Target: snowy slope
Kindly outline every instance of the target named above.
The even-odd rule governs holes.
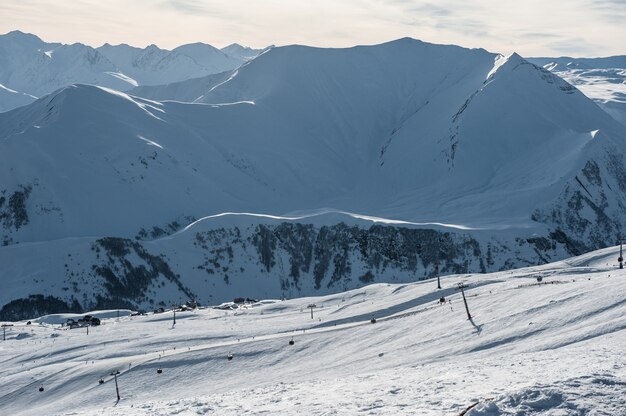
[[[92,84],[124,91],[140,85],[165,84],[218,73],[235,68],[255,56],[254,51],[244,48],[232,50],[236,54],[232,56],[209,45],[200,43],[183,45],[171,51],[161,49],[153,44],[143,49],[125,45],[111,45],[107,44],[95,49],[87,45],[77,44],[68,45],[44,42],[36,36],[18,31],[14,31],[0,36],[0,109],[0,113],[32,102],[34,97],[41,97],[63,87],[76,83]]]
[[[105,56],[119,68],[123,68],[123,72],[136,79],[142,77],[144,72],[153,67],[161,60],[168,55],[168,51],[159,48],[155,45],[150,45],[143,49],[124,44],[116,45],[111,45],[107,43],[96,49]]]
[[[592,99],[603,109],[626,127],[626,55],[602,58],[572,58],[568,57],[556,58],[531,58],[530,61],[555,73],[577,87],[586,95]]]
[[[230,55],[209,45],[201,43],[196,43],[179,46],[171,51],[161,49],[154,45],[142,49],[123,44],[119,45],[112,45],[106,44],[96,49],[112,61],[121,71],[135,79],[141,85],[153,85],[166,84],[218,73],[235,68],[253,57],[245,58],[238,55]]]
[[[97,84],[102,86],[124,90],[134,87],[133,81],[119,73],[114,65],[105,57],[97,51],[90,47],[82,44],[64,45],[56,43],[47,43],[35,36],[17,31],[14,31],[0,36],[0,84],[19,92],[39,97],[72,83],[80,83]],[[8,107],[8,102],[3,100],[3,106]]]
[[[419,219],[439,220],[458,223],[468,220],[471,214],[458,208],[468,203],[467,199],[461,198],[457,195],[470,193],[474,201],[478,198],[487,209],[498,205],[507,218],[503,223],[510,224],[510,219],[515,211],[521,211],[519,221],[524,222],[528,217],[528,204],[537,205],[547,202],[528,199],[528,193],[533,193],[534,197],[550,195],[552,193],[540,193],[536,190],[541,186],[549,186],[553,188],[564,187],[561,179],[565,175],[559,174],[556,178],[547,171],[553,170],[552,160],[544,157],[560,147],[571,146],[572,136],[577,135],[572,153],[575,154],[582,144],[590,140],[595,127],[600,124],[612,124],[613,133],[618,129],[614,124],[606,120],[606,116],[597,110],[575,90],[568,90],[573,97],[551,97],[550,99],[561,98],[558,111],[555,107],[547,114],[542,114],[544,107],[531,104],[538,100],[527,93],[535,88],[542,91],[532,92],[541,94],[549,89],[544,88],[546,82],[554,82],[549,74],[530,68],[528,80],[521,81],[517,75],[522,71],[516,71],[514,84],[518,86],[517,90],[504,87],[490,86],[489,94],[494,96],[496,100],[507,100],[509,95],[515,92],[519,92],[530,97],[526,104],[521,102],[522,108],[509,108],[510,103],[503,107],[494,101],[494,112],[501,112],[519,114],[529,111],[534,113],[533,123],[525,116],[519,116],[518,121],[524,125],[514,127],[518,133],[502,144],[503,150],[500,163],[506,168],[510,161],[509,152],[517,148],[526,150],[530,140],[536,139],[538,146],[534,142],[527,153],[530,158],[521,158],[512,171],[504,174],[499,169],[494,171],[493,167],[489,164],[484,164],[487,171],[480,178],[473,172],[468,176],[468,170],[474,170],[468,166],[466,169],[455,169],[454,173],[450,173],[450,165],[441,164],[439,159],[433,166],[432,159],[432,154],[453,155],[456,151],[458,140],[456,131],[459,127],[458,123],[449,123],[450,119],[460,120],[453,114],[463,107],[464,103],[474,91],[462,92],[463,85],[454,84],[456,98],[449,93],[440,100],[439,107],[435,107],[429,92],[417,91],[410,98],[409,108],[397,106],[403,99],[384,101],[386,95],[393,95],[393,86],[385,85],[384,92],[375,98],[367,95],[367,91],[340,91],[346,88],[344,82],[339,85],[338,91],[332,90],[332,105],[314,102],[305,107],[320,91],[327,91],[327,86],[316,82],[319,74],[325,71],[326,62],[319,62],[302,64],[302,60],[295,60],[291,63],[287,62],[282,67],[276,67],[260,68],[263,61],[270,61],[273,65],[278,58],[274,55],[268,54],[257,59],[254,65],[244,67],[235,73],[233,79],[212,89],[205,97],[197,98],[197,91],[203,89],[207,84],[212,85],[213,80],[209,79],[199,80],[192,80],[185,84],[171,85],[165,88],[161,87],[147,88],[140,91],[135,89],[132,93],[143,94],[151,98],[170,99],[181,101],[202,101],[212,103],[235,101],[257,101],[258,96],[263,96],[263,104],[274,107],[282,114],[289,114],[290,119],[295,120],[301,125],[305,125],[307,131],[314,131],[318,137],[325,136],[330,138],[328,146],[344,157],[348,153],[358,156],[360,150],[347,152],[337,148],[342,143],[334,138],[344,136],[346,131],[335,131],[329,132],[327,120],[334,117],[342,122],[352,120],[358,120],[358,125],[349,125],[349,134],[360,137],[375,136],[375,141],[360,146],[369,149],[369,154],[362,154],[361,160],[370,162],[378,156],[373,152],[377,151],[381,153],[377,162],[381,164],[385,163],[383,155],[396,136],[402,137],[402,130],[398,134],[399,126],[405,123],[413,123],[412,128],[406,128],[407,134],[415,144],[414,150],[407,151],[407,146],[399,146],[399,151],[402,163],[393,162],[382,168],[382,172],[390,169],[389,180],[380,181],[383,185],[379,192],[395,194],[381,199],[387,203],[390,198],[397,198],[398,193],[408,194],[400,196],[402,200],[394,205],[393,209],[380,211],[380,215],[404,218],[415,214],[415,205],[419,204],[421,208],[432,207],[432,212],[424,213],[428,216],[419,215]],[[475,127],[470,135],[480,136],[483,123],[489,126],[492,133],[484,137],[491,138],[505,135],[510,136],[511,127],[506,123],[494,123],[490,120],[476,118]],[[265,97],[264,92],[257,89],[266,89],[268,85],[273,85],[273,79],[279,79],[287,94],[297,94],[301,99],[297,106],[283,104],[293,102],[293,100],[280,96]],[[441,217],[441,192],[453,196],[457,200],[446,202],[454,205],[454,209],[462,218],[454,217],[445,219]],[[494,174],[500,176],[500,182],[504,182],[503,186],[510,190],[504,192],[500,190],[486,198],[483,192],[475,192],[491,181]],[[543,164],[546,169],[538,169],[531,175],[524,174],[518,181],[518,172],[528,164],[529,159],[534,159],[532,165],[539,161],[534,158],[539,152],[544,162],[539,162],[539,167]],[[585,114],[589,113],[604,121],[581,122],[567,119],[569,115],[576,114],[580,111]],[[357,47],[354,51],[342,51],[346,59],[358,67],[368,66],[366,62],[359,62],[359,51]],[[355,75],[334,73],[328,78],[344,79],[350,77],[356,77],[359,85],[368,85],[369,79],[358,78],[360,74]],[[417,182],[414,175],[406,176],[406,166],[413,160],[420,160],[412,170],[419,170]],[[481,160],[484,147],[487,143],[476,146],[476,155],[466,158],[470,163]],[[391,181],[395,183],[404,177],[413,189],[406,190],[399,186],[388,186]],[[428,72],[419,72],[424,79],[424,85],[438,85],[439,80],[428,77]],[[378,128],[372,129],[370,125],[364,125],[361,120],[370,120],[386,127],[387,130]],[[399,79],[398,73],[381,75],[380,79]],[[369,190],[376,179],[368,179],[361,182]],[[387,113],[391,114],[398,119],[390,122],[384,119]],[[359,97],[352,102],[348,103],[341,102],[345,96],[349,99],[355,96]],[[491,108],[481,109],[483,118],[491,113]],[[370,206],[377,201],[361,201],[360,206]],[[405,198],[419,198],[420,202],[406,203]],[[249,85],[253,86],[258,90],[241,93]],[[318,52],[320,56],[328,51],[305,51],[314,56]],[[505,65],[497,77],[501,77],[506,67],[514,68],[514,64]],[[397,205],[406,204],[406,211],[399,212]],[[350,110],[363,116],[363,118],[351,117]],[[435,180],[443,176],[450,176],[450,181]],[[367,196],[371,195],[371,191],[366,190],[357,194]],[[425,202],[423,197],[434,196],[431,203]],[[424,189],[424,182],[434,183],[429,189]],[[350,66],[332,62],[339,68],[343,69]],[[380,107],[376,106],[370,109],[366,106],[376,103],[381,102]],[[251,73],[256,78],[252,80],[246,80],[246,76]],[[572,156],[563,164],[572,166]],[[352,170],[358,177],[363,177],[364,173]],[[529,192],[519,193],[520,185],[522,190],[530,187]],[[406,115],[417,110],[421,113],[410,116]],[[459,183],[463,185],[459,192],[452,192],[451,187],[456,190],[460,189]],[[440,69],[440,73],[449,75],[446,69]],[[441,68],[433,63],[432,59],[428,61],[435,68]],[[412,68],[403,62],[399,67]],[[557,88],[570,89],[568,85],[562,85]],[[223,91],[236,94],[222,96]],[[476,84],[472,86],[478,90],[483,87]],[[427,138],[418,140],[412,138],[416,136]],[[559,128],[555,124],[565,127],[559,133]],[[549,140],[544,139],[552,133],[553,137]],[[355,195],[349,194],[349,199],[354,200]],[[526,81],[533,86],[527,89]],[[449,141],[447,145],[440,145],[444,141]],[[279,94],[274,89],[271,94]],[[435,90],[436,94],[440,94],[440,90]],[[534,124],[534,130],[528,127]],[[438,88],[445,89],[445,84]],[[282,53],[284,48],[278,48]],[[499,88],[497,93],[492,91]],[[498,82],[500,86],[505,82]],[[193,91],[189,95],[186,91]],[[393,154],[393,145],[390,150]],[[376,170],[370,167],[369,171]],[[359,210],[354,207],[349,207],[355,210]],[[538,150],[543,146],[543,151]],[[193,88],[194,82],[197,88]],[[317,75],[308,76],[313,73]],[[574,131],[570,129],[575,126]],[[547,174],[547,178],[542,177]],[[507,198],[503,199],[504,194]]]
[[[263,49],[255,49],[248,47],[246,47],[236,43],[234,43],[220,49],[221,51],[230,56],[234,57],[239,58],[245,61],[251,60],[264,50],[273,47],[273,45]]]
[[[202,98],[205,92],[219,84],[229,79],[231,75],[231,71],[228,71],[198,78],[193,78],[178,82],[174,82],[169,84],[153,86],[139,86],[127,92],[130,94],[152,100],[163,101],[167,100],[192,103]]]
[[[612,198],[602,210],[609,218],[623,217],[624,198],[607,190],[620,188],[625,134],[617,123],[569,84],[515,56],[499,60],[494,71],[495,56],[484,51],[433,45],[407,39],[377,46],[330,50],[301,47],[273,48],[232,73],[227,80],[212,87],[197,100],[211,105],[151,102],[99,88],[84,86],[69,87],[28,106],[0,116],[3,179],[1,191],[28,194],[25,209],[30,210],[29,223],[5,227],[5,240],[36,241],[75,236],[134,236],[140,229],[220,212],[237,211],[279,214],[325,207],[411,221],[453,223],[475,228],[533,227],[532,212],[550,206],[591,159],[599,166],[600,182],[591,177],[585,185],[587,192]],[[64,166],[64,174],[42,176],[42,169],[54,171],[53,165]],[[614,167],[602,162],[616,150]],[[90,205],[85,216],[85,201]]]
[[[16,91],[6,87],[0,83],[0,112],[2,112],[25,105],[31,103],[37,99],[37,97],[27,94]]]
[[[106,310],[100,327],[69,330],[47,322],[58,322],[58,316],[34,320],[32,326],[19,321],[7,330],[7,341],[0,342],[0,357],[4,370],[0,375],[0,408],[13,415],[67,414],[148,415],[191,414],[329,414],[428,415],[459,414],[472,406],[467,415],[491,415],[580,414],[621,415],[626,405],[623,392],[626,385],[626,367],[621,351],[625,349],[626,273],[615,268],[616,247],[540,267],[482,275],[455,275],[442,278],[442,290],[436,290],[434,280],[409,284],[378,284],[330,296],[261,302],[231,310],[203,309],[176,313],[176,325],[172,325],[172,312],[131,317]],[[473,319],[468,321],[457,283],[470,285],[464,290]],[[122,372],[118,378],[121,400],[116,402],[114,379],[108,374],[116,369]],[[312,320],[307,305],[316,304]],[[446,296],[446,305],[436,303],[440,296]]]

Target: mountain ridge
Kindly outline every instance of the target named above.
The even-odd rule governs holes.
[[[381,180],[380,175],[388,176],[386,184],[403,177],[393,166],[407,166],[409,162],[405,157],[420,148],[420,152],[427,154],[442,154],[447,161],[444,163],[423,161],[420,176],[425,176],[423,187],[437,175],[447,175],[453,180],[461,180],[467,183],[490,181],[492,173],[488,170],[498,166],[492,164],[490,168],[484,171],[482,179],[472,179],[462,172],[461,177],[455,179],[454,171],[459,169],[463,172],[469,172],[473,163],[480,158],[481,149],[494,145],[502,147],[499,158],[505,168],[509,165],[508,154],[514,145],[528,153],[536,144],[525,150],[530,139],[536,136],[537,144],[543,146],[545,141],[539,138],[555,134],[554,145],[549,144],[554,151],[562,143],[570,147],[575,143],[581,143],[573,146],[572,155],[576,154],[577,146],[582,146],[592,140],[591,132],[596,131],[599,124],[603,126],[602,133],[595,142],[607,140],[603,137],[612,137],[620,132],[612,120],[570,85],[555,77],[549,73],[529,64],[526,72],[522,73],[517,67],[526,63],[518,57],[514,63],[508,61],[493,73],[490,68],[493,55],[486,55],[487,61],[483,70],[476,72],[465,91],[459,94],[457,90],[451,90],[445,94],[455,93],[458,109],[455,113],[446,110],[453,122],[440,117],[438,133],[444,137],[448,136],[448,144],[444,144],[440,139],[428,142],[405,143],[403,128],[409,135],[414,134],[416,124],[423,125],[419,113],[428,110],[427,118],[431,119],[430,128],[437,123],[431,118],[434,113],[440,112],[440,107],[433,110],[420,108],[423,97],[412,92],[403,96],[404,87],[399,83],[398,93],[390,93],[386,83],[374,86],[371,93],[361,88],[358,92],[354,86],[342,85],[339,90],[329,90],[323,95],[314,96],[314,91],[323,91],[324,87],[321,80],[319,85],[303,86],[299,75],[294,79],[285,78],[280,74],[281,83],[278,88],[272,87],[273,83],[268,81],[268,76],[275,77],[280,71],[276,69],[274,63],[278,61],[281,65],[290,65],[294,60],[289,51],[293,50],[299,52],[303,50],[308,54],[312,50],[287,47],[283,52],[280,47],[270,51],[251,63],[231,73],[227,80],[213,87],[202,99],[208,106],[198,107],[197,111],[191,111],[192,107],[173,103],[160,104],[156,102],[150,103],[139,98],[130,98],[130,96],[118,95],[125,98],[119,105],[135,102],[135,108],[142,110],[136,114],[145,114],[163,123],[170,128],[179,129],[182,123],[188,129],[205,128],[205,122],[198,124],[197,120],[188,118],[189,113],[203,113],[205,117],[210,114],[222,113],[237,118],[241,116],[237,113],[248,114],[258,121],[256,129],[260,132],[284,123],[285,132],[281,134],[285,137],[277,136],[269,142],[247,139],[248,130],[241,133],[222,131],[235,139],[229,146],[237,146],[247,153],[253,148],[267,152],[261,146],[270,145],[294,146],[297,142],[299,147],[308,148],[317,155],[315,163],[325,158],[320,156],[325,153],[331,158],[326,163],[335,163],[333,154],[347,155],[352,154],[349,159],[343,162],[359,168],[345,178],[349,181],[345,186],[352,187],[357,179],[353,174],[364,169],[374,175],[370,180],[363,180],[370,186]],[[536,121],[533,133],[529,136],[524,125],[515,126],[508,135],[517,134],[517,138],[502,143],[488,142],[479,145],[477,141],[482,136],[475,132],[490,124],[483,120],[485,116],[499,110],[502,98],[511,93],[504,84],[516,85],[515,81],[520,85],[514,94],[525,95],[532,99],[524,89],[528,88],[531,82],[537,84],[535,93],[559,97],[561,92],[574,98],[558,98],[566,107],[550,113],[549,117],[525,105],[523,100],[517,100],[525,111],[534,112]],[[364,119],[373,119],[374,114],[378,113],[379,106],[387,107],[391,117],[386,120],[383,129],[373,124],[369,125],[360,122]],[[309,138],[304,138],[294,141],[287,138],[292,135],[294,121],[300,126],[319,130],[308,134]],[[493,137],[512,128],[508,122],[500,126],[488,127],[494,131],[482,137]],[[337,114],[341,114],[337,120],[342,119],[354,124],[329,124],[324,128],[324,120],[337,118]],[[261,114],[269,114],[268,111],[278,118],[272,121],[270,126],[266,126],[265,117],[257,118]],[[387,215],[384,210],[377,215],[408,220],[415,218],[403,215]],[[583,117],[571,117],[567,115],[580,110],[573,106],[584,105]],[[380,138],[387,131],[395,129],[392,139],[386,143]],[[306,209],[310,207],[288,206],[275,212],[278,214],[296,209]],[[472,139],[459,142],[458,138],[463,136],[463,131],[468,128]],[[543,83],[554,86],[560,92],[555,94],[548,92]],[[575,133],[565,130],[560,132],[554,128],[557,124],[566,125],[569,130],[573,129]],[[402,110],[397,104],[409,98],[409,106]],[[357,100],[365,104],[350,103],[344,97],[359,97]],[[77,94],[81,91],[99,91],[83,87],[71,90]],[[428,90],[418,86],[417,94],[430,94]],[[79,111],[82,103],[77,102],[70,112]],[[395,152],[396,143],[403,142],[400,153]],[[497,147],[493,147],[490,154],[493,162],[496,152]],[[287,66],[285,74],[299,72]],[[210,146],[222,146],[219,142],[211,139]],[[220,102],[238,104],[227,106],[223,105],[213,108]],[[76,96],[77,101],[86,100],[90,102],[91,98]],[[287,54],[284,59],[280,54],[276,58],[274,50]],[[360,141],[350,141],[355,134],[361,137]],[[331,141],[319,140],[325,135],[332,137]],[[464,73],[460,73],[458,80],[468,79]],[[499,80],[508,73],[512,74],[510,79]],[[576,164],[578,170],[583,167],[584,160]],[[372,97],[378,97],[380,103],[373,104]],[[465,121],[466,114],[478,112]],[[207,213],[195,212],[194,217],[202,216]],[[347,80],[349,70],[340,76]],[[162,125],[157,123],[152,134],[158,134],[156,128]],[[447,97],[441,104],[449,107]],[[379,113],[376,123],[384,120]],[[361,85],[361,81],[355,81],[352,85]],[[285,116],[290,117],[290,121],[285,124]],[[523,82],[518,82],[520,76],[525,77]],[[475,107],[485,105],[489,106],[484,109]],[[319,74],[323,74],[323,70],[314,70]],[[472,154],[472,148],[476,149],[477,154]],[[168,111],[174,118],[168,119]],[[407,145],[411,149],[416,148],[407,153]],[[577,138],[574,142],[566,137]],[[364,59],[370,59],[370,55],[366,54]],[[459,163],[466,165],[462,168],[458,167]],[[516,67],[507,69],[507,64]],[[99,94],[104,99],[110,96]],[[438,84],[436,80],[427,84]],[[339,76],[336,70],[332,76]],[[435,101],[426,105],[432,107]],[[382,90],[386,92],[382,95],[378,92]],[[398,124],[403,124],[402,128],[398,129]],[[417,161],[421,156],[413,156]],[[416,113],[412,113],[415,108],[419,109]],[[14,131],[23,130],[20,126]],[[348,211],[355,208],[347,206]],[[247,86],[254,86],[254,91]],[[454,223],[463,223],[458,221],[450,221]],[[513,133],[519,129],[521,133]],[[299,159],[300,163],[307,159]],[[252,207],[252,211],[260,211]],[[534,174],[539,177],[541,172]],[[460,84],[454,84],[455,89]],[[303,96],[307,101],[301,101]],[[118,104],[108,104],[114,107]],[[407,116],[402,116],[403,110]],[[337,209],[343,207],[334,205]],[[68,123],[74,122],[69,118]],[[257,175],[253,180],[258,181]],[[265,65],[266,61],[272,65]],[[370,95],[363,95],[363,91]],[[332,170],[338,168],[330,166]],[[395,76],[394,80],[401,79]],[[382,165],[377,168],[375,164]],[[91,115],[86,113],[86,118]],[[431,221],[438,220],[434,217]],[[126,114],[121,118],[127,118]],[[404,186],[410,186],[407,182]],[[502,83],[502,88],[498,87]]]
[[[18,31],[13,31],[0,36],[0,84],[21,94],[21,98],[4,94],[0,98],[0,111],[6,111],[32,101],[29,97],[41,97],[67,85],[76,83],[93,84],[125,91],[144,84],[162,84],[220,72],[232,69],[255,57],[230,56],[208,44],[200,43],[179,46],[171,51],[164,50],[152,45],[142,49],[123,44],[117,45],[105,44],[97,48],[79,43],[68,45],[60,43],[49,43],[34,35]]]

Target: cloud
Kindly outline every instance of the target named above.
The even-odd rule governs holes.
[[[620,8],[623,14],[626,4],[626,0],[591,0],[590,2],[592,6],[601,9],[608,9],[612,11],[620,11]]]
[[[455,13],[454,9],[449,7],[445,7],[439,4],[425,3],[421,4],[413,4],[405,10],[410,13],[417,13],[426,14],[430,16],[441,17],[451,16]]]
[[[588,42],[583,38],[577,37],[575,38],[564,38],[549,42],[545,45],[554,53],[552,55],[562,56],[565,55],[569,56],[573,55],[580,56],[590,56],[595,55],[598,48],[598,46]]]
[[[197,0],[167,0],[162,2],[163,6],[168,8],[185,13],[192,14],[202,13],[203,14],[207,12],[207,8],[203,5],[201,1]]]
[[[544,39],[548,40],[552,38],[559,38],[560,36],[553,33],[545,32],[524,32],[520,34],[519,35],[520,38],[537,39]]]
[[[626,0],[590,0],[590,9],[596,13],[600,19],[607,23],[625,26],[626,14]]]
[[[396,0],[396,4],[401,10],[401,14],[404,18],[398,18],[398,22],[404,23],[416,27],[426,27],[434,31],[446,32],[453,32],[460,35],[485,36],[489,34],[488,23],[472,16],[480,14],[476,8],[467,7],[467,3],[463,3],[449,0],[437,3],[433,3],[413,0]]]

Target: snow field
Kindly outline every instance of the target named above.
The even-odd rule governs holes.
[[[467,414],[577,414],[624,415],[625,362],[621,352],[625,349],[626,273],[615,268],[616,248],[609,248],[570,260],[538,267],[481,275],[446,276],[439,292],[433,280],[401,285],[379,284],[335,295],[261,303],[233,310],[202,309],[176,313],[176,325],[172,327],[172,312],[142,316],[103,319],[103,325],[89,329],[62,330],[51,324],[29,325],[18,323],[8,331],[8,340],[0,344],[0,407],[10,414],[151,414],[422,414],[427,415],[456,414],[478,402]],[[473,320],[467,321],[461,295],[455,288],[460,281],[470,285],[465,291]],[[114,383],[109,373],[118,369],[121,401],[116,404]],[[315,304],[313,321],[306,305]],[[439,306],[439,296],[451,302]]]

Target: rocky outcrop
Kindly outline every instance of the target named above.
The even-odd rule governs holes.
[[[29,222],[29,217],[27,207],[27,201],[32,190],[32,186],[28,185],[22,185],[13,190],[4,189],[0,191],[0,234],[1,244],[5,246],[12,243],[12,232],[18,230]]]
[[[624,234],[623,229],[626,216],[626,165],[623,153],[607,153],[600,160],[590,159],[573,179],[569,180],[556,200],[549,206],[535,210],[532,216],[533,220],[546,224],[553,230],[551,236],[560,242],[565,244],[569,255],[578,255],[585,252],[613,245]]]

